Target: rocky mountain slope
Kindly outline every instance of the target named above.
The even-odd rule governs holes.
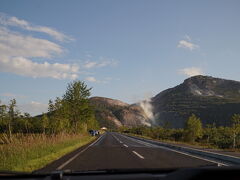
[[[150,121],[144,111],[139,105],[135,104],[130,105],[121,101],[113,99],[101,97],[92,97],[91,99],[90,97],[90,102],[95,108],[95,115],[97,119],[100,124],[100,126],[107,126],[108,128],[112,128],[124,126],[129,126],[129,127],[141,125],[149,125]]]
[[[153,107],[155,122],[158,125],[168,124],[172,127],[177,128],[183,127],[186,119],[193,113],[200,117],[204,125],[205,124],[209,124],[216,123],[216,125],[222,125],[226,126],[229,125],[231,117],[234,113],[240,113],[240,82],[211,77],[209,76],[195,76],[185,80],[183,83],[173,88],[168,89],[160,93],[151,99],[151,103]]]
[[[167,126],[175,128],[182,128],[187,118],[193,113],[200,117],[204,125],[214,123],[219,126],[222,125],[227,127],[230,123],[231,116],[235,113],[240,113],[240,82],[211,77],[209,76],[195,76],[185,80],[183,83],[173,88],[168,89],[159,93],[148,101],[144,101],[130,105],[121,101],[102,97],[94,97],[90,99],[91,104],[95,106],[96,113],[96,117],[102,126],[115,127],[126,126],[149,125],[156,125]]]

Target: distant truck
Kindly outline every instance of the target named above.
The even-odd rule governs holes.
[[[108,129],[106,127],[102,127],[101,130],[106,131]]]
[[[100,134],[98,130],[89,130],[89,134],[93,136],[96,136]]]

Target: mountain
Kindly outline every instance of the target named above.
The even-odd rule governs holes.
[[[115,128],[123,126],[127,126],[130,127],[134,126],[143,125],[143,124],[147,125],[150,123],[150,119],[147,116],[143,109],[137,104],[132,104],[130,105],[121,101],[113,99],[102,97],[93,97],[91,98],[90,99],[90,104],[95,107],[95,114],[96,118],[101,126],[105,126],[109,128]]]
[[[94,108],[95,112],[95,116],[101,127],[105,126],[108,128],[117,128],[122,126],[135,127],[133,126],[146,125],[148,126],[153,125],[167,126],[173,128],[183,128],[186,120],[193,113],[199,117],[204,125],[214,123],[218,126],[230,126],[232,114],[240,114],[240,82],[236,81],[217,78],[199,75],[187,79],[182,83],[172,88],[166,89],[150,99],[133,104],[128,104],[118,100],[102,97],[90,97],[90,103]],[[41,117],[42,115],[36,116]]]
[[[199,117],[202,121],[203,125],[215,123],[218,126],[229,126],[231,118],[234,113],[240,113],[240,82],[231,80],[216,78],[209,76],[203,76],[199,75],[187,79],[181,84],[169,89],[163,91],[150,99],[134,104],[128,104],[118,100],[101,97],[94,97],[90,98],[90,102],[95,108],[95,115],[101,126],[106,126],[110,128],[115,128],[123,126],[153,125],[168,126],[174,128],[183,128],[187,118],[193,113]]]
[[[200,117],[203,124],[210,124],[214,123],[217,125],[229,126],[231,117],[235,113],[240,113],[240,82],[231,80],[227,80],[208,76],[203,76],[199,75],[187,79],[181,84],[173,88],[171,88],[161,92],[151,99],[151,104],[153,108],[154,119],[155,125],[168,125],[175,128],[182,128],[187,118],[193,113]]]

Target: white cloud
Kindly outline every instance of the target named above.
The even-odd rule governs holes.
[[[183,37],[189,41],[191,41],[191,37],[190,36],[186,34],[186,35]]]
[[[8,30],[8,29],[0,27],[0,55],[2,56],[15,57],[19,56],[24,57],[37,57],[50,58],[54,56],[52,55],[58,55],[62,53],[63,49],[57,44],[47,40],[24,35],[14,32]]]
[[[87,61],[84,65],[83,67],[87,69],[89,69],[97,66],[97,62],[89,61]]]
[[[88,69],[95,68],[99,68],[109,66],[113,66],[117,65],[118,61],[114,59],[100,58],[101,59],[97,62],[98,61],[86,61],[84,65],[83,64],[83,68]]]
[[[0,72],[6,72],[24,76],[28,76],[36,78],[41,77],[48,77],[58,79],[76,79],[78,76],[79,67],[75,64],[47,63],[46,59],[52,58],[63,53],[63,48],[57,44],[45,39],[36,38],[31,36],[24,35],[16,32],[11,31],[5,27],[0,27]],[[46,62],[40,63],[32,60],[31,58],[44,58]],[[22,20],[18,22],[15,18],[16,23],[21,24],[25,24],[26,22]]]
[[[195,44],[191,42],[192,40],[190,36],[189,35],[185,35],[184,38],[186,40],[180,40],[178,43],[177,47],[179,48],[183,48],[191,50],[191,51],[195,49],[199,48],[199,45]]]
[[[28,76],[36,78],[41,77],[49,77],[57,79],[76,79],[77,77],[77,73],[78,67],[77,65],[61,64],[57,63],[51,64],[47,62],[41,63],[37,63],[25,58],[21,57],[15,57],[11,58],[5,57],[7,58],[1,58],[0,61],[0,71],[3,72],[8,72],[24,76]]]
[[[42,113],[43,112],[47,112],[48,108],[48,104],[46,104],[39,102],[35,101],[31,101],[31,102],[23,104],[18,105],[19,110],[22,112],[27,112],[31,114],[32,115],[38,115]]]
[[[88,70],[94,68],[100,68],[108,66],[115,66],[118,62],[114,59],[100,57],[97,61],[87,61],[83,64],[80,72],[78,64],[49,63],[48,61],[61,55],[66,51],[58,44],[47,39],[39,38],[27,35],[25,31],[19,31],[19,27],[25,30],[39,32],[47,34],[53,37],[58,40],[63,41],[70,40],[71,38],[51,28],[43,26],[37,26],[16,17],[12,17],[2,13],[0,13],[0,72],[5,72],[25,76],[36,78],[48,77],[58,79],[76,79],[80,73],[84,74],[86,75]],[[101,81],[97,80],[93,77],[89,77],[85,80],[92,82],[104,83],[106,81]],[[92,55],[88,53],[88,59],[92,57]]]
[[[178,43],[177,47],[179,48],[183,48],[187,49],[192,50],[199,48],[199,46],[188,41],[184,40],[180,40]]]
[[[4,93],[1,93],[0,96],[14,98],[26,98],[26,96],[12,93],[8,92]]]
[[[186,68],[179,70],[179,73],[182,74],[189,76],[189,77],[199,75],[203,75],[204,73],[202,69],[201,68],[193,67],[189,67],[191,68]]]
[[[90,82],[96,82],[94,83],[99,82],[95,77],[91,76],[87,77],[84,79]]]
[[[103,80],[99,80],[92,76],[89,76],[85,78],[85,80],[93,83],[100,83],[105,84],[112,80],[112,78],[104,78]]]
[[[60,41],[73,40],[72,38],[62,33],[57,31],[52,28],[51,28],[44,26],[37,26],[30,23],[24,20],[19,19],[16,17],[12,17],[5,15],[7,14],[1,13],[0,14],[0,24],[4,25],[5,26],[14,26],[19,27],[26,30],[31,31],[39,32],[48,34],[49,35]]]

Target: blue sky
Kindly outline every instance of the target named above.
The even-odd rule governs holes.
[[[20,110],[36,114],[46,111],[48,100],[63,95],[68,83],[75,79],[84,80],[92,89],[92,96],[103,96],[122,100],[129,103],[133,103],[156,94],[163,90],[177,85],[190,76],[201,74],[236,80],[240,80],[240,34],[240,2],[236,0],[216,0],[186,1],[130,0],[80,0],[64,1],[60,0],[18,1],[0,0],[0,7],[0,97],[1,101],[6,102],[13,98],[17,99]]]

